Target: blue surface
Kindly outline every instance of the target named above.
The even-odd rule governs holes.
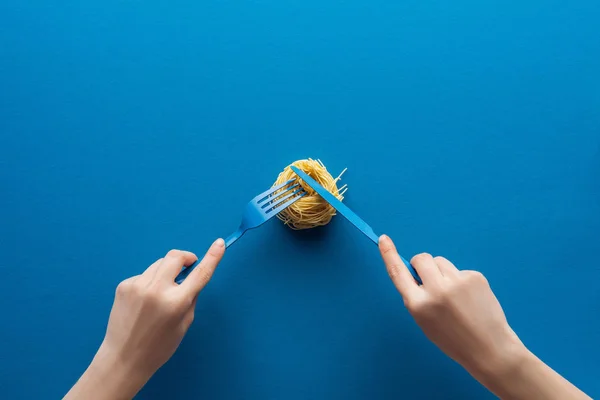
[[[596,398],[600,395],[600,290],[600,237],[600,3],[596,1],[286,1],[74,1],[5,0],[0,3],[0,292],[3,318],[0,333],[0,394],[7,399],[60,398],[81,374],[102,339],[116,284],[175,247],[202,253],[214,238],[234,231],[246,201],[272,183],[282,167],[299,158],[320,157],[334,173],[347,166],[348,204],[378,232],[390,233],[406,257],[422,251],[445,255],[461,267],[479,269],[487,275],[515,330],[536,354]],[[140,393],[139,399],[304,399],[493,398],[426,340],[407,314],[380,261],[375,247],[345,220],[337,217],[328,227],[311,232],[291,232],[274,220],[245,236],[228,254],[198,303],[197,319],[175,356]]]

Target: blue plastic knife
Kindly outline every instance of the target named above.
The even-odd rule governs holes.
[[[295,166],[291,166],[291,168],[303,181],[315,191],[349,221],[363,233],[376,244],[378,244],[379,238],[368,224],[357,215],[348,207],[339,200],[332,194],[307,174]],[[415,270],[410,263],[402,257],[401,258],[406,265],[417,282],[423,283]]]

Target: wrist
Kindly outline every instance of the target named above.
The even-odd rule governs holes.
[[[535,360],[535,357],[518,338],[511,329],[507,336],[507,340],[490,350],[489,354],[483,355],[477,358],[477,361],[466,367],[469,373],[490,390],[495,393],[495,388],[509,383],[511,379],[519,375],[519,371]]]
[[[468,369],[472,376],[493,393],[502,398],[510,398],[513,390],[513,386],[517,385],[526,370],[532,369],[535,365],[538,359],[525,346],[521,341],[510,343],[502,347],[501,353],[480,363],[477,368]]]
[[[107,394],[106,398],[115,399],[132,399],[146,383],[151,376],[133,365],[121,356],[121,354],[108,348],[103,344],[99,349],[85,374],[89,376],[91,380],[99,385],[101,392]]]

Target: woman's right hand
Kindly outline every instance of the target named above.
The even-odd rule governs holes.
[[[483,275],[475,271],[460,271],[449,261],[442,257],[433,257],[428,254],[419,254],[412,259],[411,263],[423,281],[422,285],[417,284],[400,258],[390,237],[382,236],[379,242],[379,247],[390,277],[402,296],[406,307],[427,337],[445,353],[472,373],[483,372],[487,370],[508,367],[526,352],[525,347],[510,327],[501,306]]]
[[[411,262],[424,283],[419,286],[403,262],[390,238],[384,235],[378,240],[381,254],[390,276],[403,298],[405,305],[427,337],[445,353],[464,367],[476,379],[503,400],[543,399],[548,400],[582,400],[591,398],[541,361],[526,348],[511,328],[499,303],[484,276],[476,271],[460,271],[447,259],[424,254],[416,255]]]

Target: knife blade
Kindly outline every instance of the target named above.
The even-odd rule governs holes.
[[[336,197],[303,171],[292,165],[291,168],[304,182],[314,190],[326,201],[373,242],[378,245],[379,238],[371,227],[348,207],[344,204]],[[420,278],[415,270],[410,263],[401,257],[402,260],[408,268],[416,281],[421,284],[422,282]]]

